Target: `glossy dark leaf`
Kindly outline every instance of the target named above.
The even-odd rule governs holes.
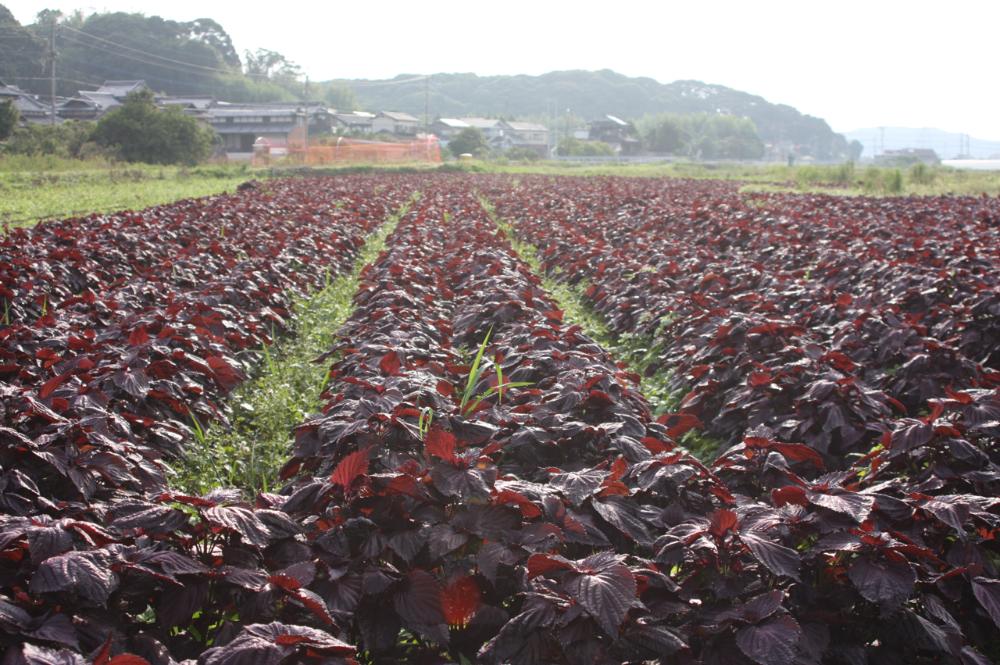
[[[429,625],[445,623],[441,605],[441,587],[437,580],[427,572],[419,569],[411,572],[393,594],[393,606],[397,614],[409,625]]]
[[[972,582],[972,589],[976,598],[989,615],[997,627],[1000,628],[1000,580],[990,579],[982,577],[975,577]]]
[[[750,550],[754,557],[770,570],[773,574],[799,580],[800,557],[796,551],[750,532],[740,532],[740,539]]]
[[[748,658],[761,665],[787,665],[795,661],[797,644],[803,634],[797,622],[789,616],[785,615],[769,619],[763,623],[746,626],[736,632],[736,642],[740,649]]]
[[[237,506],[215,506],[205,509],[204,514],[209,524],[239,534],[247,543],[260,547],[266,546],[270,538],[270,534],[267,528],[259,518],[249,509]]]
[[[577,566],[578,572],[572,575],[565,584],[566,591],[591,615],[606,634],[617,638],[621,626],[630,608],[636,599],[636,584],[634,576],[628,568],[613,557],[608,557],[599,554],[580,561]]]
[[[857,590],[867,600],[890,607],[895,607],[899,605],[912,594],[917,576],[909,564],[890,560],[874,559],[869,556],[861,556],[848,568],[848,575]]]
[[[47,559],[40,564],[31,579],[30,589],[34,593],[44,593],[67,592],[75,594],[83,601],[95,605],[104,605],[113,591],[118,587],[119,578],[111,569],[112,558],[103,551],[98,550],[91,552],[71,552]]]

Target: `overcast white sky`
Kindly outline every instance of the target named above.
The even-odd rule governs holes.
[[[840,0],[836,2],[747,0],[571,2],[556,0],[453,1],[305,2],[294,0],[253,4],[248,0],[144,2],[125,0],[1,0],[22,23],[31,22],[39,9],[140,12],[184,21],[202,17],[215,18],[230,34],[238,51],[269,47],[297,63],[314,81],[335,78],[389,78],[401,73],[473,72],[477,74],[537,74],[560,69],[611,69],[630,76],[648,76],[664,83],[680,79],[696,79],[747,91],[826,119],[837,132],[876,126],[934,127],[1000,141],[1000,91],[995,70],[1000,59],[1000,0]]]

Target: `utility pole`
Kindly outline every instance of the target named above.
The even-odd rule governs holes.
[[[55,100],[56,94],[56,77],[55,73],[56,63],[55,38],[56,28],[56,15],[51,16],[50,31],[49,47],[50,69],[50,105],[51,117],[50,121],[52,125],[56,125],[56,104]]]
[[[425,101],[424,118],[424,131],[425,135],[430,135],[429,126],[429,89],[430,75],[427,75],[424,80],[425,81],[424,92]]]

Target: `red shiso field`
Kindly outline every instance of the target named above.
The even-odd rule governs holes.
[[[987,664],[1000,657],[1000,200],[986,197],[870,198],[741,193],[735,182],[441,174],[361,175],[269,181],[235,193],[131,212],[46,223],[8,233],[0,242],[0,645],[9,664],[471,663],[857,665],[920,663]],[[256,370],[257,349],[290,330],[292,301],[351,270],[367,237],[409,201],[381,256],[362,271],[352,313],[321,362],[330,367],[323,409],[296,427],[278,491],[247,499],[233,489],[189,497],[170,488],[169,466],[197,444],[191,423],[226,425],[226,396]],[[677,404],[655,414],[632,372],[565,315],[541,278],[574,285],[614,334],[645,339],[658,353],[646,372],[667,377]],[[520,240],[537,248],[545,275],[534,274],[493,219],[494,210]],[[699,461],[679,442],[690,431],[720,443],[716,459]]]

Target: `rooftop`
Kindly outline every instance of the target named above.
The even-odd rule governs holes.
[[[507,121],[507,125],[513,130],[518,131],[543,132],[548,131],[547,127],[538,123],[514,121]]]
[[[417,118],[407,113],[399,112],[384,111],[379,114],[380,116],[389,118],[398,122],[420,122]]]

